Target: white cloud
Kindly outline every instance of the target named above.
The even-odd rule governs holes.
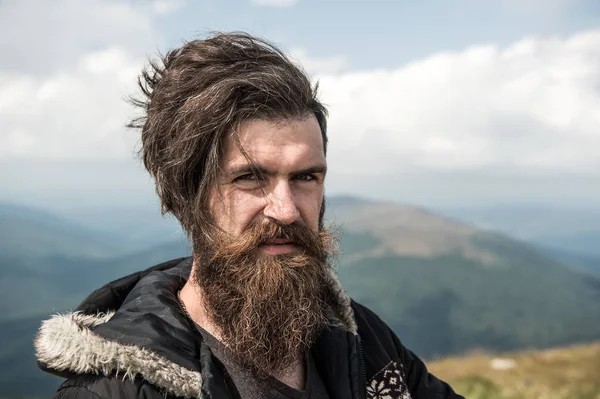
[[[291,50],[291,58],[298,62],[306,71],[312,74],[331,74],[338,73],[344,69],[347,65],[347,61],[345,57],[341,56],[335,56],[319,58],[313,57],[309,55],[307,50],[303,48],[296,48]]]
[[[38,1],[34,0],[10,0],[0,2],[0,52],[3,56],[1,71],[22,74],[50,75],[61,71],[77,62],[82,53],[94,49],[120,46],[137,55],[144,55],[147,50],[156,48],[160,38],[153,24],[151,6],[141,3],[137,6],[128,2],[93,0],[80,1],[75,0]]]
[[[600,30],[577,33],[569,37],[531,37],[503,48],[492,45],[474,46],[458,52],[438,53],[394,69],[351,71],[343,57],[314,58],[305,50],[297,49],[292,52],[308,71],[320,77],[323,99],[330,109],[330,167],[332,172],[355,176],[427,176],[457,172],[454,176],[477,174],[477,185],[489,176],[534,176],[538,172],[552,177],[554,172],[584,176],[591,182],[600,172],[600,37]],[[56,9],[42,9],[53,22],[49,24],[33,13],[34,23],[24,26],[26,32],[22,46],[5,38],[15,34],[18,19],[25,20],[31,6],[45,7],[45,3],[24,2],[0,2],[0,48],[7,57],[0,70],[0,161],[25,160],[131,160],[138,135],[123,128],[133,111],[123,98],[136,91],[135,79],[145,61],[145,53],[155,49],[156,34],[152,19],[156,12],[148,2],[141,10],[128,3],[89,1],[92,12],[82,10],[74,0],[56,0]],[[411,187],[428,184],[425,177],[420,181],[405,179]],[[459,185],[461,179],[443,178]],[[346,187],[351,187],[357,179],[353,178]]]
[[[153,11],[157,14],[161,15],[168,14],[178,11],[184,7],[188,2],[185,0],[155,0],[152,4]]]
[[[131,158],[136,140],[124,127],[133,110],[122,100],[134,91],[136,78],[145,61],[145,53],[157,37],[153,26],[152,11],[146,3],[138,7],[133,3],[92,0],[83,3],[72,0],[61,0],[46,2],[24,0],[0,2],[0,51],[6,56],[0,70],[0,143],[0,160],[21,159],[50,159]]]
[[[251,0],[252,4],[259,6],[285,7],[293,6],[294,5],[298,3],[298,0]]]
[[[331,166],[340,172],[368,174],[398,172],[403,173],[413,169],[446,170],[477,170],[490,169],[519,174],[544,171],[600,173],[600,47],[600,29],[579,33],[567,38],[551,37],[525,39],[504,48],[491,45],[474,46],[459,52],[439,53],[396,69],[386,69],[325,75],[320,77],[323,99],[330,109]]]
[[[0,117],[3,126],[0,137],[4,145],[0,147],[0,160],[19,158],[50,159],[131,158],[136,140],[132,132],[128,132],[124,126],[131,114],[131,109],[123,99],[134,91],[136,78],[143,64],[143,59],[132,58],[124,48],[115,47],[87,54],[80,58],[74,67],[51,76],[17,75],[0,73]]]

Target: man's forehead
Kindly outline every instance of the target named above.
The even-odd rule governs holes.
[[[272,162],[285,164],[287,162],[304,162],[325,164],[325,160],[321,130],[316,118],[313,116],[300,119],[270,120],[251,120],[242,122],[237,132],[233,132],[226,137],[224,145],[224,155],[222,159],[222,168],[235,168],[253,162]]]

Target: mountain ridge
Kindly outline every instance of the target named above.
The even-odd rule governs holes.
[[[511,239],[505,235],[482,230],[466,223],[459,223],[418,207],[349,198],[329,201],[328,217],[340,222],[341,246],[336,267],[342,284],[352,298],[373,310],[385,320],[407,346],[426,359],[468,352],[474,348],[503,351],[531,347],[546,347],[600,339],[600,279],[590,274],[581,273],[527,243]],[[99,257],[95,256],[95,236],[78,236],[76,252],[68,244],[57,253],[40,248],[42,254],[30,251],[32,243],[41,246],[46,242],[36,242],[36,229],[30,229],[20,236],[23,245],[12,247],[22,252],[0,257],[0,285],[1,323],[12,323],[6,330],[5,341],[22,351],[29,350],[37,320],[47,317],[48,313],[71,309],[93,290],[109,281],[169,259],[189,255],[189,245],[181,233],[174,234],[172,225],[162,225],[155,220],[147,222],[156,228],[125,253],[115,252]],[[29,376],[39,372],[30,361],[31,353],[0,352],[0,364],[14,364],[19,373],[0,376],[0,386],[13,386],[13,393],[48,394],[57,380],[44,380],[35,393]],[[123,222],[133,235],[146,233],[144,211]],[[12,227],[0,216],[0,234],[12,233]],[[61,229],[45,231],[58,241]],[[67,234],[64,238],[67,244],[72,238]],[[85,224],[93,232],[94,224]],[[117,234],[113,240],[122,240]]]

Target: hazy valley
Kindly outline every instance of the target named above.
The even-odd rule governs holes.
[[[408,347],[427,360],[479,350],[500,352],[531,348],[544,348],[600,340],[600,258],[591,251],[577,251],[575,247],[535,246],[415,207],[397,204],[364,201],[355,198],[335,197],[329,199],[327,218],[339,227],[342,240],[337,267],[343,285],[353,298],[377,311]],[[32,339],[40,321],[51,313],[71,309],[94,289],[111,280],[171,258],[189,255],[189,247],[173,219],[162,219],[148,210],[114,210],[108,209],[60,215],[45,211],[5,204],[0,206],[0,307],[0,333],[4,343],[0,355],[2,394],[48,395],[60,381],[38,371],[32,351]]]

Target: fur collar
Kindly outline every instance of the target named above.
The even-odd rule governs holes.
[[[93,328],[109,321],[116,312],[112,311],[106,313],[88,314],[77,312],[55,315],[42,323],[34,342],[37,359],[45,368],[57,372],[66,372],[74,374],[116,375],[132,380],[138,376],[176,396],[202,398],[202,377],[200,372],[187,369],[146,348],[107,339],[95,333]],[[355,333],[357,330],[350,299],[343,291],[333,271],[328,282],[329,288],[336,299],[336,305],[329,311],[328,324]]]
[[[137,375],[141,375],[147,381],[177,396],[201,398],[202,377],[200,373],[185,368],[147,349],[132,345],[125,345],[115,341],[111,341],[93,333],[92,328],[107,321],[113,316],[114,312],[104,314],[88,315],[78,312],[64,314],[58,314],[43,322],[34,342],[37,357],[47,368],[59,371],[67,370],[75,374],[101,374],[110,375],[115,373],[119,376],[133,380]]]

